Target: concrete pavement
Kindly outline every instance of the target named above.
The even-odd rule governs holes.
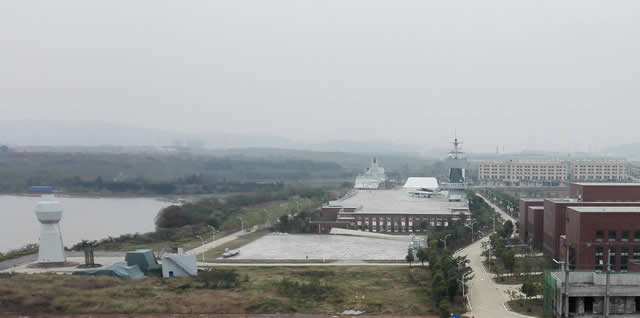
[[[247,231],[238,231],[226,236],[200,246],[190,250],[186,251],[185,254],[190,255],[194,255],[196,256],[212,249],[219,246],[227,243],[234,240],[243,235],[251,233]]]
[[[466,255],[470,261],[470,265],[474,273],[474,277],[470,283],[470,299],[471,311],[465,315],[480,318],[511,317],[516,318],[529,317],[514,312],[508,311],[504,303],[509,300],[507,294],[506,290],[517,288],[517,285],[500,285],[495,283],[493,279],[493,274],[487,272],[482,263],[482,250],[481,246],[482,242],[489,241],[486,237],[456,252],[455,255]]]
[[[490,206],[501,215],[502,218],[506,220],[511,220],[515,227],[515,223],[517,220],[505,212],[500,208],[485,197],[481,195],[482,194],[476,192],[475,194],[479,197],[481,198]]]

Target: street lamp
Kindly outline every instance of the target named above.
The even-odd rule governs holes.
[[[244,230],[244,221],[242,217],[237,217],[240,219],[241,223],[241,232],[245,231]]]
[[[446,234],[443,239],[442,237],[441,239],[439,240],[444,242],[444,249],[446,249],[446,245],[447,245],[446,243],[447,237],[451,236],[451,234]]]
[[[473,243],[473,228],[474,224],[477,224],[477,222],[473,221],[468,225],[465,225],[465,227],[467,227],[471,228],[471,243]]]
[[[201,241],[202,242],[202,246],[206,245],[205,244],[205,240],[200,236],[197,236],[197,239],[198,237]],[[206,250],[205,252],[203,248],[202,259],[203,263],[205,260],[205,254]]]
[[[208,226],[212,231],[212,242],[215,241],[215,228],[213,226],[209,225]]]

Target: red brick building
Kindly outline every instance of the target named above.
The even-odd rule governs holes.
[[[542,249],[543,237],[543,224],[544,210],[544,206],[529,206],[527,213],[527,232],[528,230],[527,238],[528,242],[531,242],[532,246],[537,249]]]
[[[446,192],[428,198],[412,196],[408,190],[398,189],[391,190],[358,190],[346,197],[323,206],[320,219],[310,222],[312,233],[329,233],[333,227],[382,233],[405,232],[418,232],[422,231],[420,224],[424,223],[428,226],[439,226],[446,227],[463,217],[467,223],[470,213],[466,200],[456,201],[450,200]]]
[[[570,263],[578,269],[591,270],[604,270],[608,260],[611,265],[611,269],[617,271],[638,270],[640,262],[640,206],[630,207],[594,206],[590,207],[568,207],[566,213],[566,243],[569,248]]]
[[[519,221],[519,236],[520,240],[524,242],[528,242],[529,240],[528,225],[527,227],[528,221],[528,211],[529,207],[534,206],[543,206],[544,202],[544,199],[520,199],[520,205],[519,212],[520,210]]]
[[[545,255],[554,258],[560,258],[561,236],[566,234],[566,211],[568,207],[601,207],[605,206],[620,207],[631,207],[640,206],[640,184],[636,183],[570,183],[569,198],[563,199],[546,199],[541,203],[539,199],[520,199],[520,239],[526,243],[532,240],[531,233],[535,227],[539,229],[539,222],[542,222],[542,249]],[[542,216],[529,218],[530,207],[541,205],[545,208]],[[533,244],[538,247],[541,244]]]
[[[583,201],[640,201],[640,183],[571,183],[569,187],[569,197]]]

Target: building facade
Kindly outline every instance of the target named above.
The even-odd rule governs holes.
[[[582,181],[601,182],[605,181],[616,182],[628,181],[629,177],[628,167],[626,161],[614,160],[576,160],[571,162],[571,179],[574,181]]]
[[[637,270],[640,263],[640,206],[630,207],[621,207],[602,206],[598,207],[568,207],[566,215],[566,225],[565,245],[569,247],[569,258],[573,268],[588,270],[606,270],[608,265],[611,271],[620,271]]]
[[[508,160],[504,161],[483,161],[478,164],[478,179],[484,181],[519,182],[568,181],[595,182],[625,182],[629,180],[629,169],[626,161],[616,160],[579,160],[569,161],[547,160]]]
[[[523,160],[508,160],[504,161],[485,161],[478,164],[478,180],[484,180],[517,182],[524,181],[567,181],[569,176],[569,163],[560,161],[534,160],[525,161]]]
[[[608,289],[609,300],[608,315],[615,317],[637,317],[640,312],[640,274],[634,273],[618,273],[609,275],[609,287],[605,286],[607,279],[605,273],[589,271],[588,272],[572,271],[565,280],[564,272],[545,272],[544,301],[545,312],[556,317],[562,316],[564,300],[568,299],[568,309],[570,317],[605,317],[605,293]],[[568,280],[567,288],[565,293],[564,282]]]

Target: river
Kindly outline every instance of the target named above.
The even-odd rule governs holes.
[[[111,236],[116,236],[129,233],[144,233],[154,230],[154,218],[159,211],[171,203],[151,198],[97,198],[57,197],[63,208],[63,217],[60,223],[64,245],[68,247],[84,239],[89,240],[96,240]],[[24,196],[0,195],[0,252],[5,252],[25,245],[29,243],[38,243],[40,225],[35,216],[34,211],[36,205],[39,200],[38,196]]]

